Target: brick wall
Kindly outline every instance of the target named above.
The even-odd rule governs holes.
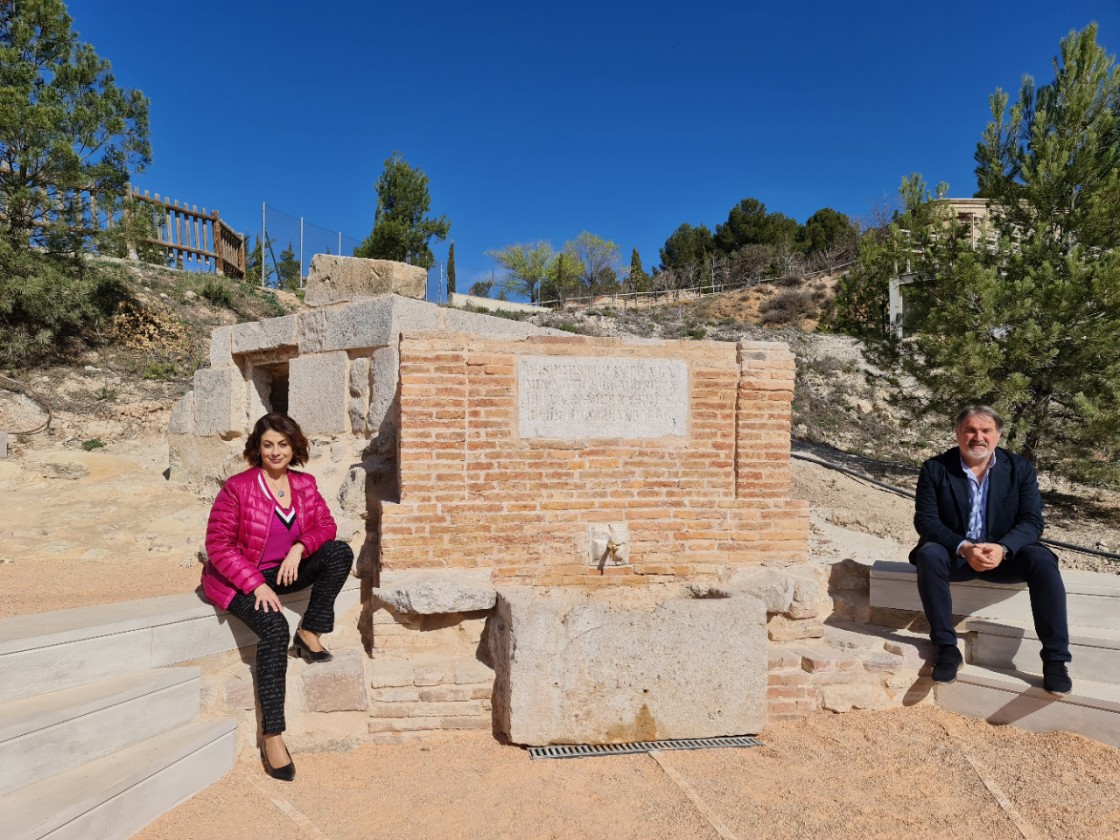
[[[711,575],[719,567],[807,559],[808,504],[790,499],[789,435],[795,360],[784,345],[762,342],[635,342],[613,339],[538,337],[521,340],[419,334],[402,336],[400,347],[399,503],[382,502],[379,553],[381,570],[456,567],[491,567],[495,578],[533,584],[631,584]],[[518,434],[518,355],[612,359],[683,359],[688,370],[687,429],[683,435],[636,439],[579,439],[523,438]],[[630,538],[630,565],[601,569],[588,565],[588,528],[593,523],[626,523]]]

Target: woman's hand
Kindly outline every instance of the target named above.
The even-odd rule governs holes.
[[[291,548],[282,562],[277,573],[277,583],[285,586],[295,582],[298,576],[299,566],[303,556],[304,546],[297,541]]]
[[[253,592],[255,599],[255,610],[274,611],[278,612],[282,610],[282,606],[279,597],[271,587],[266,583],[261,583]]]

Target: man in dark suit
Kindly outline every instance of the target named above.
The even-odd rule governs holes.
[[[995,411],[985,406],[968,406],[953,421],[958,446],[924,463],[918,480],[914,523],[921,539],[909,556],[917,571],[919,593],[937,651],[933,681],[953,683],[962,660],[953,624],[950,582],[978,579],[994,583],[1027,582],[1036,632],[1042,644],[1044,688],[1054,693],[1068,693],[1072,687],[1066,664],[1070,661],[1066,595],[1055,554],[1038,542],[1044,527],[1041,497],[1034,468],[1027,460],[998,446],[1004,423]]]

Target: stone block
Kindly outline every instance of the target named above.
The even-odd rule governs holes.
[[[305,668],[302,675],[304,694],[308,712],[361,711],[368,709],[369,703],[365,688],[365,679],[361,654],[356,650],[335,651],[332,661],[313,664]]]
[[[497,597],[487,569],[479,570],[424,570],[384,572],[381,587],[372,589],[373,597],[398,613],[429,615],[473,612],[493,609]]]
[[[220,326],[212,329],[209,356],[211,369],[227,369],[236,367],[232,354],[234,326]]]
[[[305,434],[335,434],[347,431],[347,379],[349,360],[345,352],[333,352],[305,355],[292,359],[289,364],[289,415],[299,423]]]
[[[793,620],[781,615],[774,615],[768,623],[768,633],[770,640],[778,642],[806,639],[819,638],[824,637],[824,628],[819,622],[808,620]]]
[[[174,404],[168,423],[168,434],[175,434],[190,435],[195,433],[194,414],[194,404],[193,391],[188,391]]]
[[[641,740],[708,737],[759,732],[765,726],[767,702],[767,651],[765,606],[750,596],[691,598],[684,586],[587,590],[563,587],[545,590],[518,586],[501,590],[491,636],[496,673],[493,704],[499,731],[515,743],[533,745],[556,743],[621,743]]]
[[[0,458],[6,458],[8,453],[8,432],[4,431],[0,431]]]
[[[373,353],[371,361],[371,391],[366,426],[371,434],[380,435],[390,452],[395,446],[395,440],[399,425],[399,406],[394,410],[397,399],[399,372],[399,349],[395,346],[378,348]]]
[[[271,411],[270,396],[272,384],[272,376],[267,370],[255,367],[249,369],[247,393],[247,415],[250,421],[255,423],[256,419]]]
[[[446,717],[441,720],[441,728],[445,730],[490,730],[492,726],[492,722],[490,714],[476,717]]]
[[[856,591],[865,593],[869,590],[871,565],[861,563],[849,558],[831,566],[829,578],[829,588],[833,591],[841,590]]]
[[[367,357],[361,357],[351,361],[349,376],[349,408],[351,427],[355,434],[365,434],[367,427],[367,418],[370,399],[370,381],[371,359]]]
[[[225,705],[230,709],[250,710],[256,708],[256,695],[253,677],[248,668],[245,668],[243,673],[236,673],[229,676],[225,681],[223,688],[223,694]]]
[[[456,684],[493,684],[494,670],[481,661],[472,661],[456,666],[454,673],[454,680]]]
[[[421,700],[421,693],[420,689],[410,686],[408,687],[394,687],[371,689],[372,700],[379,703],[411,703]]]
[[[420,267],[394,261],[316,254],[312,259],[307,282],[305,300],[308,306],[316,307],[388,294],[394,294],[422,300],[426,297],[427,271]]]
[[[238,369],[199,369],[193,375],[193,398],[195,434],[202,436],[215,435],[221,436],[233,433],[243,433],[247,431],[246,399],[247,385]]]
[[[903,666],[912,669],[919,669],[926,665],[933,662],[935,658],[935,652],[933,644],[927,639],[916,637],[908,640],[899,639],[895,640],[889,640],[884,643],[884,649],[886,653],[901,657]]]
[[[432,663],[434,664],[417,665],[413,679],[415,686],[427,687],[434,686],[454,681],[454,668],[446,663]]]
[[[298,318],[295,314],[253,322],[242,323],[232,327],[232,354],[243,354],[297,347],[297,336]]]
[[[890,705],[890,701],[883,689],[879,686],[866,683],[856,683],[841,685],[831,685],[822,687],[820,692],[822,709],[840,713],[849,711],[853,709],[881,709]]]
[[[726,583],[729,589],[756,597],[763,602],[768,613],[783,613],[788,610],[793,599],[794,591],[793,579],[778,569],[763,568],[737,569],[731,572]]]
[[[862,657],[864,668],[870,672],[896,673],[905,669],[905,661],[903,656],[889,653],[884,651],[865,654]]]
[[[299,353],[325,352],[351,349],[383,347],[398,342],[393,322],[393,297],[384,297],[360,301],[342,306],[320,309],[304,313],[300,316],[299,333]]]
[[[427,703],[450,703],[480,699],[475,697],[471,688],[459,686],[439,686],[425,689],[419,691],[419,699]]]

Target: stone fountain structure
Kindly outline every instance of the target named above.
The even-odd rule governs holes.
[[[422,271],[398,264],[316,256],[308,289],[309,312],[215,330],[210,368],[196,372],[194,389],[177,407],[171,425],[172,477],[210,487],[233,468],[253,420],[266,410],[287,410],[313,439],[312,471],[358,553],[364,596],[352,624],[367,653],[339,667],[329,690],[311,683],[303,691],[309,713],[332,705],[330,696],[353,696],[344,711],[359,712],[373,738],[392,740],[446,729],[486,728],[517,744],[598,743],[759,733],[767,719],[768,620],[798,604],[809,614],[817,587],[807,574],[808,505],[790,497],[790,414],[794,377],[794,357],[783,344],[590,338],[569,335],[510,320],[422,303]]]

